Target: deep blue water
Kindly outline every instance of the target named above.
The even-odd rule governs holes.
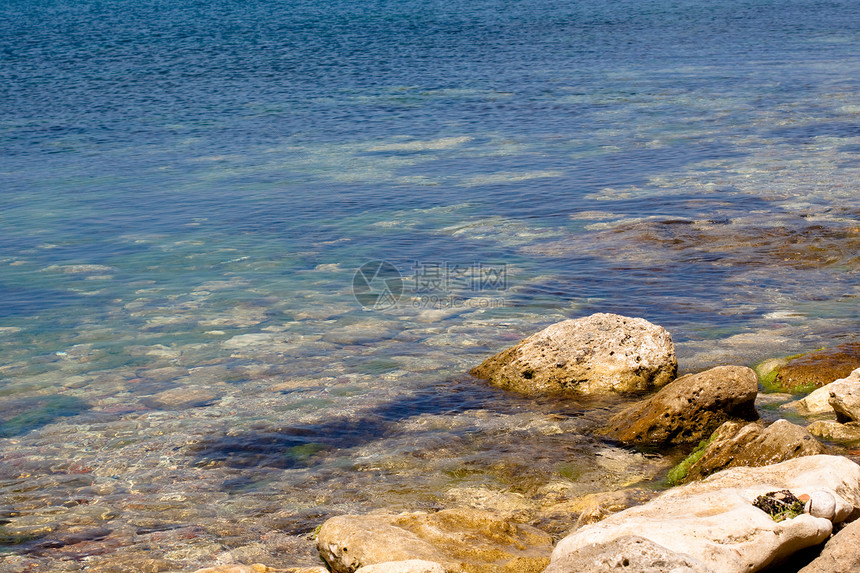
[[[325,420],[373,419],[373,410],[385,410],[385,426],[434,411],[401,406],[549,322],[604,311],[642,316],[671,329],[684,370],[729,362],[744,363],[856,339],[860,287],[860,3],[849,1],[554,0],[206,2],[1,0],[0,17],[0,396],[12,405],[0,419],[16,442],[0,437],[0,456],[26,447],[32,475],[49,474],[68,457],[97,466],[98,479],[126,480],[179,449],[162,431],[138,425],[145,415],[175,417],[174,436],[201,435],[233,452],[248,439],[243,471],[254,466],[258,450],[293,441],[251,437],[258,425],[306,424],[326,429]],[[355,269],[372,260],[389,261],[403,276],[404,293],[395,308],[364,311],[352,292]],[[428,283],[427,269],[446,268],[504,267],[506,284],[489,289]],[[355,449],[383,430],[373,426],[340,444],[345,453],[310,464],[312,481],[343,468]],[[183,479],[193,480],[203,445],[177,462]],[[210,393],[184,404],[163,393],[187,387]],[[274,467],[301,467],[310,449]],[[231,475],[231,483],[256,484],[254,475]],[[431,445],[442,438],[430,432],[414,442]],[[300,482],[278,473],[282,490]],[[125,431],[137,435],[129,444],[115,442]],[[46,443],[64,444],[60,452],[45,451]],[[325,453],[338,444],[322,436]],[[111,503],[122,506],[127,487]]]

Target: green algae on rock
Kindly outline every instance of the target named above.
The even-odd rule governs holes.
[[[755,422],[745,424],[731,421],[723,424],[686,459],[670,471],[668,479],[673,484],[685,483],[706,477],[726,468],[742,466],[751,467],[759,467],[777,463],[801,456],[822,454],[827,452],[827,448],[802,427],[785,420],[779,420],[768,426]]]
[[[813,389],[819,388],[836,380],[846,377],[854,370],[860,367],[860,343],[847,343],[835,347],[816,351],[788,360],[786,364],[779,367],[773,383],[775,387],[783,390],[795,392],[808,392]]]

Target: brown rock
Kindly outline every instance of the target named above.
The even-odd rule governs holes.
[[[801,573],[855,573],[860,570],[860,553],[857,549],[860,544],[860,521],[855,521],[842,529],[827,542],[819,557],[798,572]]]
[[[753,420],[758,418],[754,405],[758,387],[757,375],[750,368],[735,366],[721,366],[700,373],[683,376],[664,387],[652,397],[637,403],[611,418],[605,432],[608,437],[630,444],[677,444],[697,442],[707,437],[724,422],[732,419]]]
[[[737,466],[758,467],[779,463],[797,457],[827,453],[827,448],[802,427],[785,420],[779,420],[767,427],[759,423],[749,423],[727,422],[721,425],[711,437],[703,452],[698,452],[693,455],[700,458],[690,465],[685,477],[676,480],[676,483],[684,483],[703,478],[724,469]]]
[[[792,391],[798,388],[817,388],[830,383],[838,379],[847,377],[852,371],[860,366],[860,343],[848,343],[831,348],[810,353],[791,360],[785,365],[780,368],[775,380],[776,385],[788,391]]]
[[[438,563],[452,573],[539,573],[547,566],[552,548],[551,535],[532,527],[517,523],[489,512],[469,509],[451,509],[432,514],[373,515],[365,516],[340,516],[328,520],[319,531],[317,546],[322,557],[336,573],[352,573],[363,566],[396,561],[420,560]]]
[[[607,392],[625,393],[642,391],[661,386],[674,378],[677,370],[677,362],[671,337],[666,330],[643,319],[601,313],[578,319],[557,323],[525,339],[518,344],[490,358],[470,372],[475,376],[488,380],[496,386],[528,394],[559,392],[600,393]]]

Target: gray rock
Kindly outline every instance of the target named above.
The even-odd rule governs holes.
[[[543,573],[614,573],[622,569],[625,573],[714,573],[712,569],[693,557],[675,552],[642,537],[633,535],[619,537],[608,542],[584,546],[568,553],[553,562]]]
[[[738,467],[725,470],[704,480],[669,490],[648,503],[619,512],[597,523],[579,529],[559,542],[552,554],[552,564],[563,561],[586,546],[606,544],[616,539],[638,535],[673,552],[691,556],[719,573],[754,573],[782,560],[799,550],[820,544],[829,537],[835,523],[841,522],[860,509],[860,466],[844,457],[818,455],[797,458],[778,464],[757,468]],[[832,495],[835,503],[832,520],[805,514],[778,522],[751,504],[760,494],[787,489],[799,497],[825,491]]]
[[[673,341],[666,330],[643,319],[600,313],[583,318],[559,322],[525,339],[518,344],[490,358],[470,372],[475,376],[486,379],[496,386],[528,394],[555,392],[605,393],[609,392],[620,393],[639,392],[664,385],[675,377],[677,366]]]
[[[336,573],[352,573],[361,567],[398,561],[419,560],[437,563],[451,573],[539,573],[549,564],[549,556],[552,550],[552,536],[535,528],[515,522],[490,512],[470,509],[450,509],[431,514],[411,513],[396,515],[341,516],[330,519],[324,523],[318,534],[317,547],[322,557]]]
[[[819,556],[798,573],[855,573],[860,570],[860,552],[857,548],[860,544],[860,519],[846,526],[829,540]]]
[[[611,418],[605,432],[608,437],[630,444],[652,444],[656,445],[690,443],[698,442],[708,437],[723,423],[732,419],[753,420],[759,418],[754,406],[758,388],[758,381],[755,372],[749,368],[737,366],[721,366],[696,374],[686,375],[668,384],[653,396],[635,404]]]

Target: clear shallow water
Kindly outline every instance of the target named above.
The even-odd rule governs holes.
[[[860,233],[860,56],[857,6],[850,2],[489,2],[298,2],[285,6],[255,3],[12,2],[0,5],[0,400],[0,512],[3,567],[16,572],[29,563],[52,570],[105,569],[155,559],[164,571],[233,560],[285,565],[315,562],[307,534],[329,514],[378,508],[411,509],[467,504],[506,511],[555,531],[581,495],[649,481],[668,462],[605,445],[583,432],[613,404],[537,403],[483,388],[462,374],[487,356],[551,322],[601,311],[643,316],[672,330],[683,370],[761,359],[856,339]],[[389,261],[402,275],[404,292],[395,308],[365,311],[353,296],[355,269],[371,260]],[[453,269],[504,269],[504,280],[479,289]]]

